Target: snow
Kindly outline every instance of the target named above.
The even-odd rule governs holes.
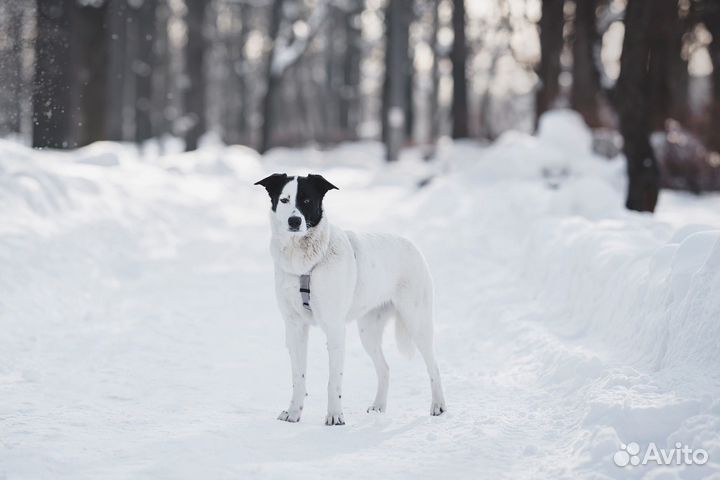
[[[208,146],[196,153],[140,156],[133,146],[101,142],[71,153],[37,152],[7,141],[0,142],[0,458],[0,478],[345,478],[707,478],[720,473],[720,198],[663,191],[656,216],[623,210],[624,162],[593,157],[579,120],[567,111],[545,116],[538,138],[512,132],[486,148],[464,141],[440,146],[437,162],[424,163],[418,150],[407,150],[400,162],[386,166],[379,144],[346,144],[332,150],[274,149],[264,158],[243,147]],[[335,223],[350,229],[395,232],[411,237],[424,251],[436,280],[436,345],[450,412],[438,418],[429,417],[429,388],[421,358],[406,359],[397,352],[391,334],[386,334],[386,353],[392,370],[388,412],[382,416],[364,413],[375,393],[374,371],[352,327],[349,331],[344,401],[346,427],[323,426],[328,365],[321,332],[311,333],[307,403],[300,424],[275,421],[290,396],[290,373],[279,314],[274,301],[266,193],[251,183],[274,171],[322,173],[341,189],[326,196],[327,215]],[[707,465],[617,467],[611,460],[622,442],[670,448],[677,442],[708,451]]]

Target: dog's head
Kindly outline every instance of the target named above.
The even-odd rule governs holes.
[[[267,191],[271,200],[272,217],[276,227],[280,230],[298,234],[303,234],[320,223],[323,213],[322,202],[325,194],[330,190],[337,188],[320,175],[309,174],[305,177],[299,176],[295,177],[276,173],[255,183],[264,187]]]

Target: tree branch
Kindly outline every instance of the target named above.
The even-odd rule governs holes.
[[[272,59],[271,74],[276,77],[282,76],[285,71],[300,59],[314,38],[321,28],[327,16],[329,0],[322,0],[314,10],[307,21],[308,29],[307,33],[301,37],[297,37],[289,44],[289,35],[282,35],[276,40],[278,43],[274,50],[274,54]],[[292,28],[291,24],[288,28]]]

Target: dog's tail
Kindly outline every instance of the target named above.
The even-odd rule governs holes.
[[[397,314],[395,320],[395,336],[398,349],[402,355],[408,358],[412,358],[415,350],[415,346],[411,336],[402,318]]]

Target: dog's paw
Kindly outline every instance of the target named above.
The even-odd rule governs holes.
[[[434,416],[438,416],[442,414],[447,410],[446,406],[444,402],[433,402],[431,406],[431,415]]]
[[[326,416],[325,425],[329,426],[340,425],[345,425],[345,423],[344,418],[342,413],[338,413],[340,414],[329,414]]]
[[[383,405],[371,405],[371,406],[367,408],[367,413],[384,413],[386,409],[387,408]]]
[[[292,423],[296,423],[299,422],[301,416],[301,412],[300,411],[294,412],[289,412],[285,410],[281,412],[277,418],[279,420],[288,422]]]

